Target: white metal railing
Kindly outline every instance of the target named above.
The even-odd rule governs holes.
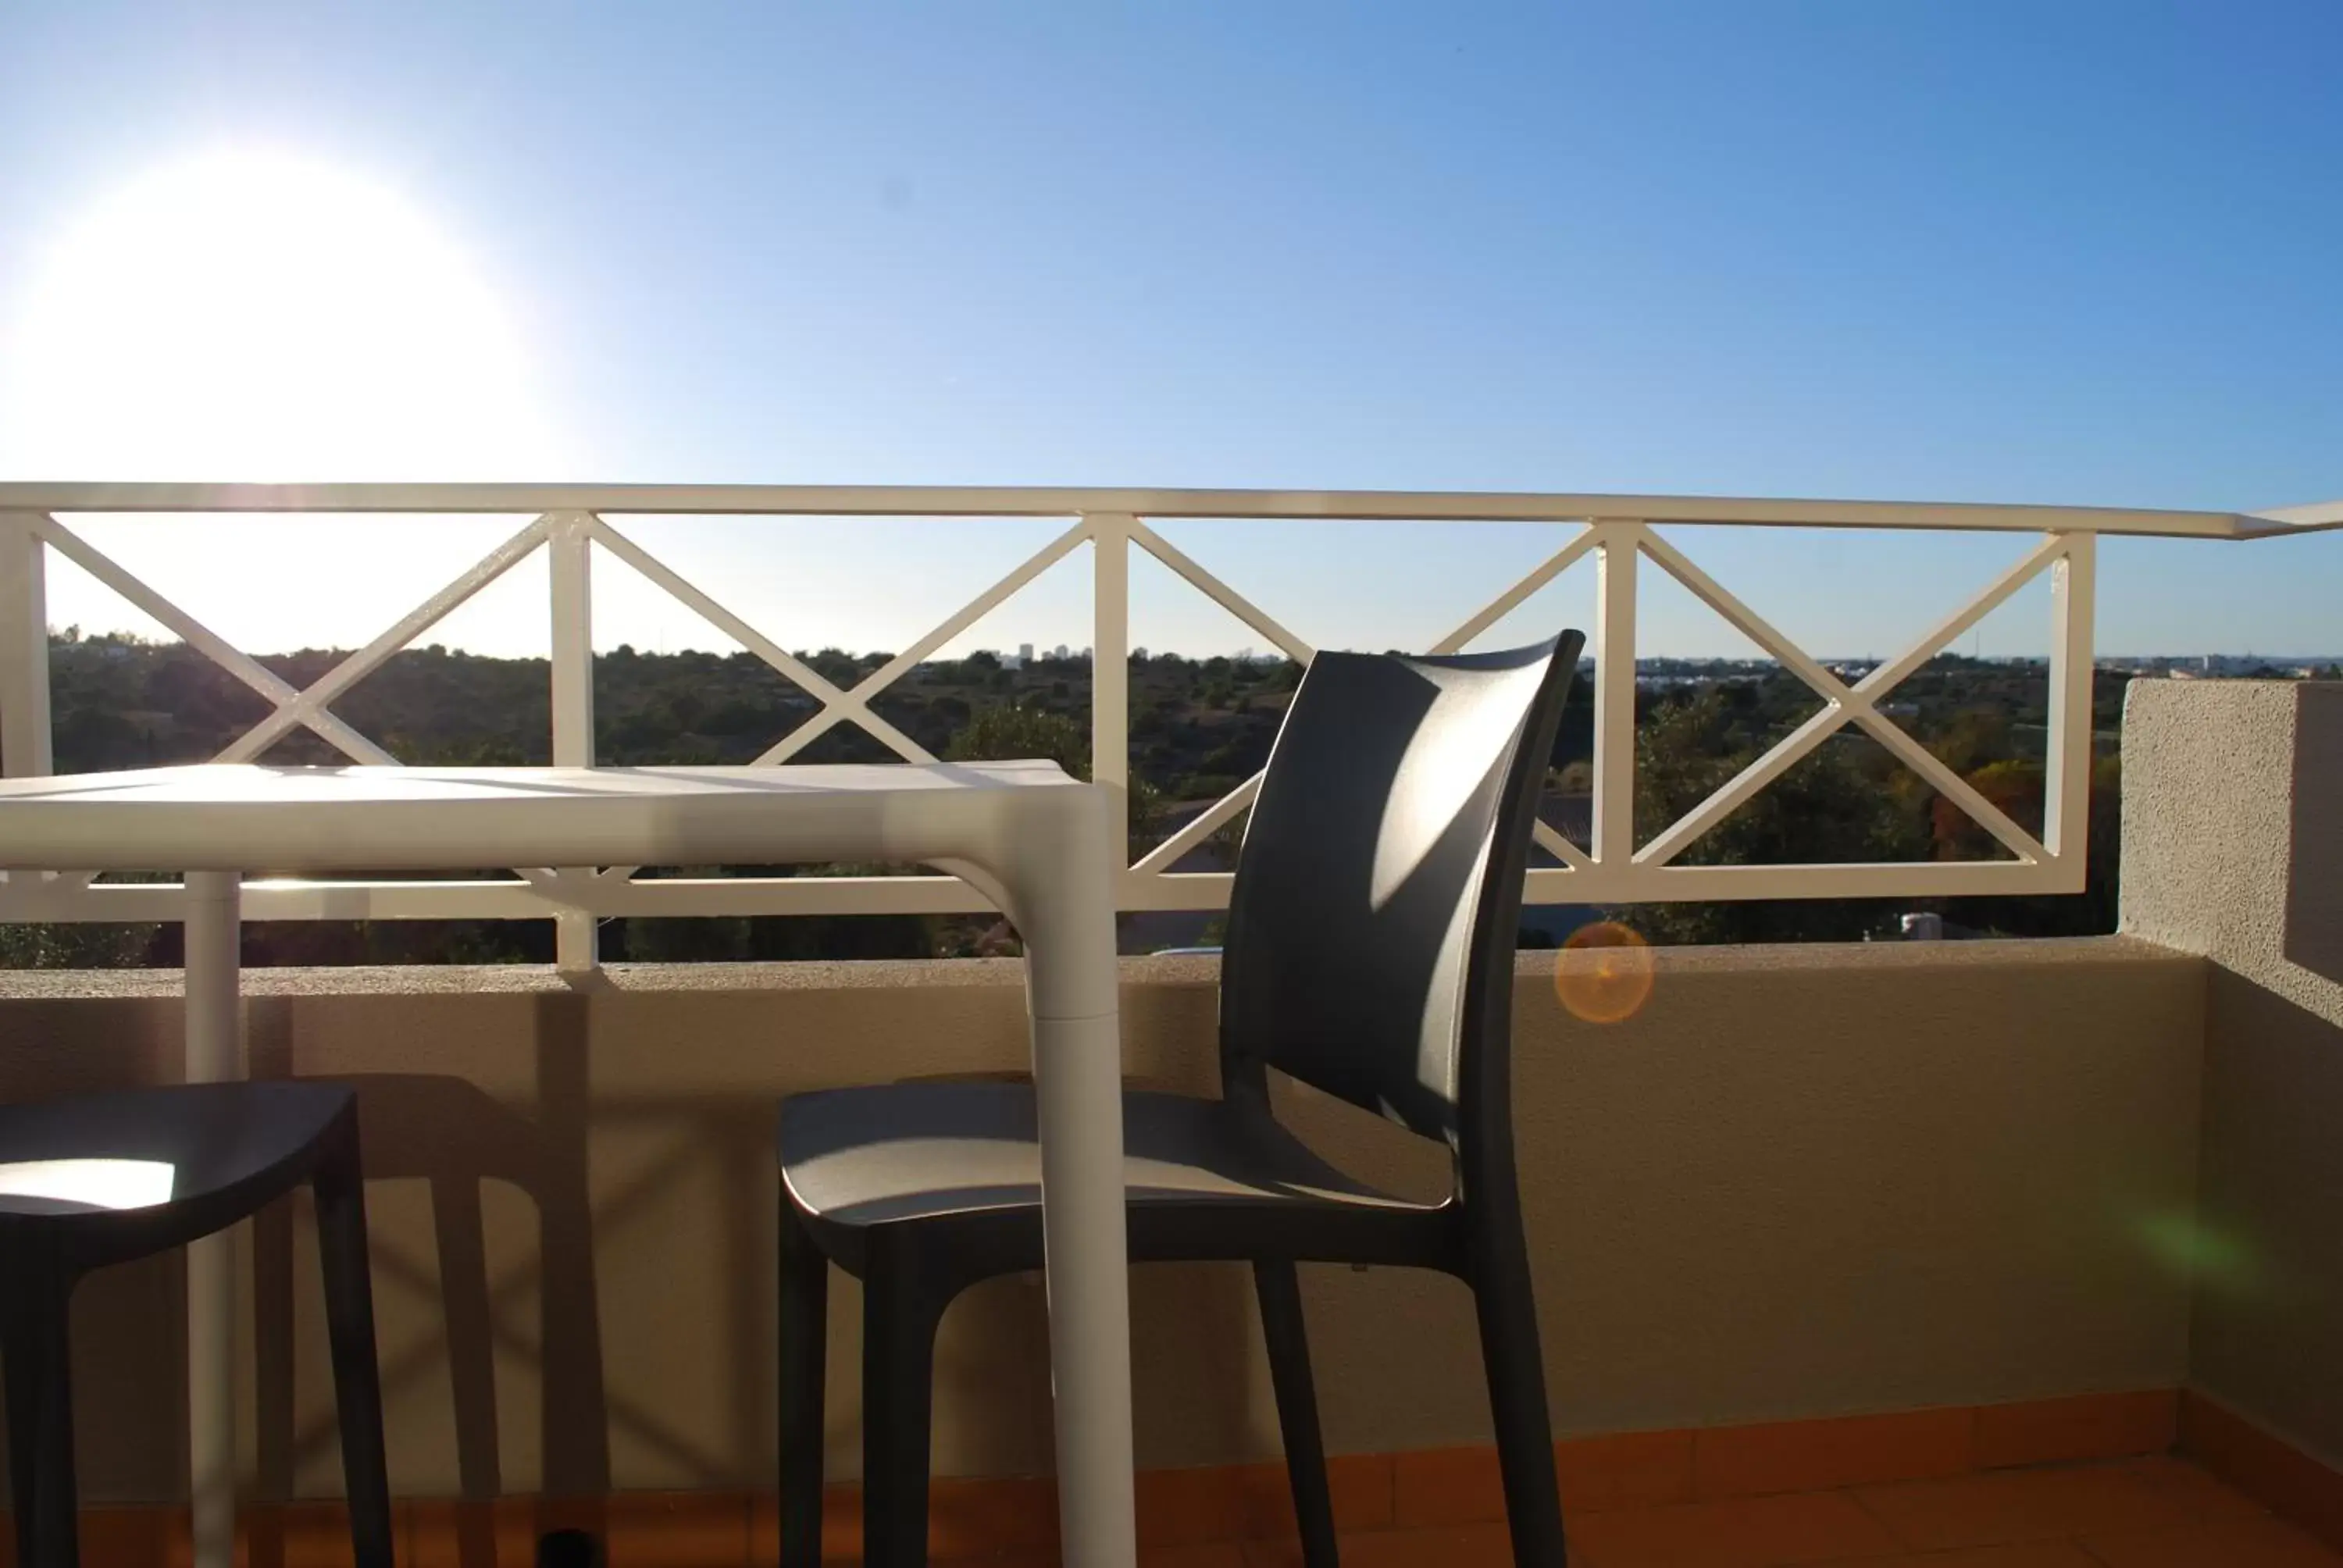
[[[1605,905],[1663,900],[2056,893],[2081,890],[2089,805],[2095,543],[2101,533],[2248,540],[2343,527],[2343,503],[2254,514],[2060,508],[1613,496],[811,487],[236,486],[0,484],[0,746],[11,777],[51,771],[45,559],[55,549],[267,699],[274,710],[219,755],[249,761],[297,727],[309,729],[357,762],[389,764],[397,759],[334,713],[332,704],[359,680],[539,548],[550,556],[551,754],[558,765],[591,765],[594,756],[590,569],[597,548],[610,552],[802,689],[820,709],[757,759],[782,763],[839,723],[851,722],[910,761],[934,759],[870,706],[879,694],[1051,566],[1088,544],[1093,570],[1093,777],[1116,790],[1128,789],[1128,552],[1140,548],[1301,662],[1312,648],[1156,531],[1150,518],[1576,523],[1569,541],[1433,645],[1442,653],[1462,649],[1575,562],[1592,556],[1599,578],[1589,649],[1596,664],[1593,830],[1585,849],[1541,823],[1537,840],[1562,864],[1529,873],[1531,900]],[[75,513],[246,512],[518,514],[531,519],[479,561],[307,688],[297,690],[96,548],[64,520]],[[740,516],[1067,517],[1066,530],[850,689],[837,686],[630,539],[613,518],[684,514]],[[1656,527],[1669,523],[2011,532],[2032,540],[2006,569],[1898,655],[1849,685],[1703,571]],[[990,907],[970,885],[950,877],[639,879],[624,868],[520,870],[518,881],[256,881],[244,906],[250,920],[556,919],[566,966],[592,962],[594,920],[610,916],[960,912]],[[1815,691],[1825,707],[1706,799],[1638,847],[1634,806],[1636,577],[1646,561],[1679,582]],[[1736,809],[1844,727],[1855,725],[1979,824],[2010,853],[2005,860],[1880,864],[1679,865],[1677,857]],[[1886,694],[2024,586],[2047,572],[2054,603],[2044,829],[2038,839],[1986,799],[1882,711]],[[167,920],[180,917],[180,888],[46,873],[0,876],[0,920]],[[1256,774],[1126,868],[1117,893],[1122,910],[1207,910],[1225,903],[1229,876],[1171,869],[1252,801]]]

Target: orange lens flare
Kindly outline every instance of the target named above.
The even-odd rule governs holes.
[[[1564,941],[1554,968],[1554,987],[1559,1000],[1571,1014],[1585,1021],[1601,1024],[1619,1023],[1638,1013],[1652,993],[1655,978],[1655,960],[1651,947],[1640,934],[1615,921],[1597,921],[1577,929]]]

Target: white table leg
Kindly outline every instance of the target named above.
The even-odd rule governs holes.
[[[1032,1020],[1062,1557],[1069,1568],[1136,1568],[1128,1257],[1123,1172],[1122,1082],[1112,879],[1120,864],[1105,790],[1052,793],[1051,811],[999,869],[1005,889],[986,889],[1011,912],[1026,940]]]
[[[1118,1017],[1111,1014],[1084,1019],[1034,1019],[1034,1040],[1062,1554],[1064,1563],[1082,1568],[1132,1568],[1135,1548],[1128,1258],[1122,1174],[1121,1077]]]
[[[195,1568],[232,1568],[235,1533],[236,1442],[234,1282],[229,1235],[224,1232],[199,1240],[186,1249],[189,1443]],[[218,1081],[244,1077],[239,1005],[239,874],[193,871],[186,875],[185,1049],[185,1077],[188,1082]]]

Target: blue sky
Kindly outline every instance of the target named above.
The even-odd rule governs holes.
[[[151,171],[215,148],[266,148],[352,173],[428,222],[504,313],[528,397],[528,477],[603,479],[1603,490],[2260,508],[2343,497],[2342,9],[2329,4],[1678,4],[1647,7],[1156,5],[74,5],[0,9],[0,374],[23,410],[41,398],[23,353],[60,235]],[[659,523],[642,540],[791,645],[900,646],[1048,536],[1044,526]],[[249,647],[364,638],[487,546],[492,524],[425,521],[193,531],[184,523],[91,525],[126,562]],[[1229,526],[1166,530],[1308,638],[1384,647],[1435,637],[1554,544],[1542,530]],[[2104,650],[2343,650],[2343,538],[2245,546],[2111,542],[2102,558]],[[2016,539],[1687,533],[1695,559],[1819,653],[1891,652],[2018,553]],[[152,467],[156,431],[96,427],[45,448],[0,434],[9,477],[79,477]],[[1087,641],[1084,583],[1062,568],[969,640]],[[1202,649],[1263,641],[1144,572],[1136,639]],[[376,408],[330,477],[439,473],[428,427]],[[679,646],[714,639],[605,571],[598,639]],[[542,613],[519,578],[442,635],[502,651],[542,645]],[[1721,623],[1654,587],[1645,652],[1738,651]],[[1996,616],[1984,651],[2038,650],[2046,611],[2037,592]],[[1583,588],[1568,582],[1516,624],[1584,618]],[[106,621],[103,599],[58,573],[58,615]]]

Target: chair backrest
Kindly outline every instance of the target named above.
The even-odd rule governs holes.
[[[1557,724],[1584,639],[1574,631],[1540,645],[1498,653],[1443,657],[1321,653],[1311,662],[1275,742],[1236,869],[1222,960],[1221,1033],[1224,1076],[1236,1093],[1269,1065],[1453,1146],[1473,1141],[1485,1116],[1508,1116],[1505,1057],[1522,874]],[[1475,1054],[1498,1057],[1484,1072]]]

